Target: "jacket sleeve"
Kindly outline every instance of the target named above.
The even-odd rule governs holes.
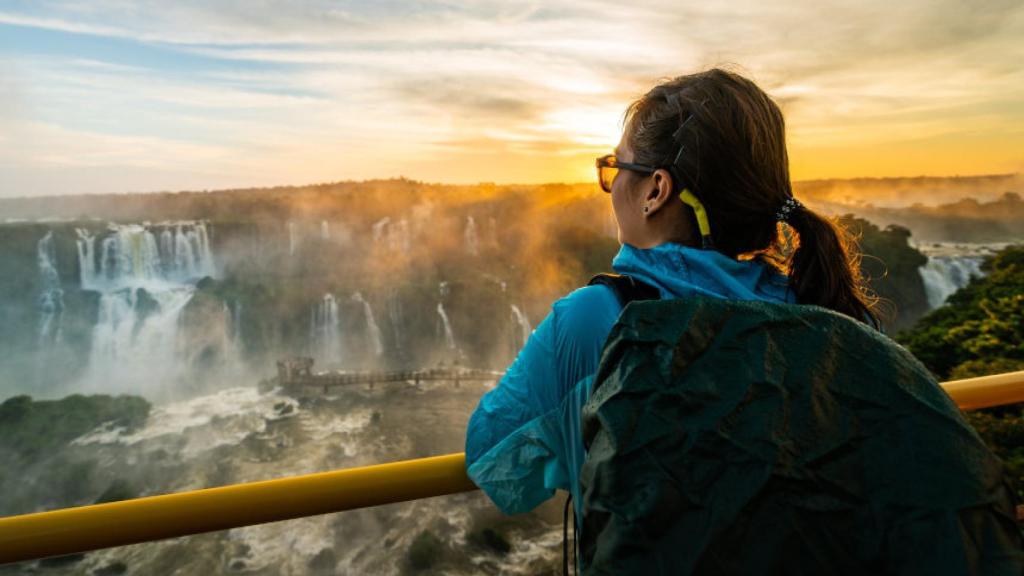
[[[466,442],[467,473],[501,510],[510,514],[528,511],[553,495],[555,490],[568,488],[570,475],[566,465],[564,422],[560,416],[563,401],[576,383],[596,370],[602,345],[620,310],[613,293],[604,286],[591,286],[579,289],[556,302],[548,316],[540,323],[496,387],[484,396],[469,421]]]

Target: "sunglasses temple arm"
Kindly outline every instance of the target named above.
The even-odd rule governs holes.
[[[706,211],[703,205],[689,189],[685,188],[678,194],[682,202],[693,209],[701,236],[703,249],[709,249],[713,248],[711,236],[710,226]]]

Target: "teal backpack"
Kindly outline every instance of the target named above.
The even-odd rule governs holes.
[[[583,574],[713,574],[717,575],[926,574],[1024,575],[1024,540],[1015,518],[1016,495],[1003,473],[1001,462],[990,452],[925,367],[903,348],[867,325],[821,307],[726,300],[695,296],[676,300],[638,300],[628,304],[608,338],[582,420],[587,455],[581,471],[582,514],[579,538]],[[628,291],[613,287],[622,301],[636,300]]]

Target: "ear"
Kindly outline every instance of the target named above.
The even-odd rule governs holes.
[[[645,216],[650,217],[659,211],[673,197],[673,182],[671,174],[666,169],[658,169],[651,175],[649,187],[645,194],[644,200]]]

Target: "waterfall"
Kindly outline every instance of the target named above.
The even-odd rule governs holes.
[[[321,223],[320,233],[321,231],[321,239],[325,240],[329,240],[330,238],[329,224],[325,219]]]
[[[109,227],[109,234],[102,239],[98,278],[96,283],[87,287],[83,284],[83,289],[121,288],[161,279],[164,275],[159,251],[155,237],[145,226],[136,224],[126,225],[111,225]],[[171,270],[184,269],[190,272],[195,263],[194,258],[189,257],[187,262],[175,261]],[[164,256],[180,259],[179,252],[183,249],[176,245],[174,255],[168,254]],[[180,233],[180,242],[186,242]]]
[[[403,341],[404,335],[404,313],[401,300],[397,291],[392,290],[387,302],[388,314],[389,319],[394,336],[395,344],[395,349],[400,358],[404,349]]]
[[[168,256],[163,262],[163,266],[165,274],[171,272],[175,266],[174,256],[175,250],[175,242],[174,235],[170,229],[165,229],[160,232],[159,249],[160,253]]]
[[[57,265],[55,248],[52,231],[48,231],[37,244],[37,253],[41,288],[38,300],[40,319],[38,338],[40,344],[53,343],[59,343],[62,336],[62,322],[64,306],[62,289]]]
[[[410,228],[408,220],[403,218],[396,223],[389,217],[385,217],[372,224],[372,235],[374,244],[382,244],[386,246],[389,251],[397,253],[408,253],[411,248],[411,241]]]
[[[198,251],[200,259],[198,263],[198,270],[203,275],[212,277],[216,275],[213,256],[208,233],[207,227],[204,223],[200,223],[194,226],[194,233],[196,237],[198,245]]]
[[[405,219],[401,219],[397,226],[397,230],[393,232],[395,238],[393,241],[393,249],[397,251],[398,250],[405,254],[409,253],[411,246],[411,239],[409,222]]]
[[[489,246],[495,249],[498,245],[498,239],[497,224],[496,220],[493,216],[488,218],[488,234],[487,232]]]
[[[528,319],[522,311],[515,305],[511,305],[512,316],[520,331],[521,339],[516,346],[517,350],[525,344],[532,332],[532,328]]]
[[[465,248],[468,253],[472,255],[478,255],[478,239],[477,228],[475,220],[472,216],[468,216],[467,219],[464,234],[465,244]]]
[[[378,243],[384,240],[391,220],[390,217],[384,217],[372,225],[372,235],[374,243]]]
[[[224,330],[221,344],[223,356],[223,366],[233,371],[240,371],[242,367],[241,332],[241,303],[236,299],[231,306],[227,301],[223,302],[223,320]]]
[[[311,320],[311,342],[314,355],[324,363],[337,364],[341,357],[341,339],[339,315],[339,308],[335,297],[330,293],[326,293],[317,305],[313,308]]]
[[[239,346],[241,341],[241,328],[242,306],[240,300],[235,300],[231,310],[231,336],[233,343],[237,346]]]
[[[443,325],[445,340],[447,347],[452,350],[456,349],[456,344],[450,323],[446,312],[444,308],[443,303],[439,302],[437,307],[437,311],[442,321]]]
[[[203,276],[216,276],[216,269],[206,224],[201,221],[156,224],[109,224],[106,234],[93,236],[83,229],[78,231],[78,252],[82,289],[100,292],[98,320],[93,329],[89,363],[79,384],[85,391],[141,394],[150,397],[166,396],[184,370],[179,355],[178,331],[181,314],[194,294],[196,281]],[[98,263],[95,259],[95,244],[98,239],[100,247]]]
[[[83,289],[92,289],[96,283],[95,239],[95,237],[87,229],[76,228],[76,233],[78,237],[76,241],[80,275],[80,284]]]
[[[361,293],[357,291],[352,295],[352,300],[358,303],[362,304],[364,311],[367,333],[375,355],[379,357],[383,354],[383,349],[380,330],[376,322],[369,302],[365,300]]]
[[[242,307],[239,300],[235,300],[229,305],[227,301],[223,301],[223,310],[226,340],[235,348],[240,348],[241,342],[241,315]]]
[[[94,328],[89,363],[80,386],[89,392],[127,393],[140,394],[150,398],[167,395],[180,374],[182,366],[177,356],[179,316],[194,294],[194,286],[184,285],[151,292],[143,288],[128,287],[101,293],[97,323]]]
[[[934,309],[942,306],[948,297],[960,289],[968,285],[972,278],[979,278],[984,275],[980,267],[983,258],[975,256],[929,256],[927,264],[919,269],[919,273],[924,283],[926,294],[930,308]]]
[[[196,275],[197,271],[197,260],[198,258],[192,238],[179,227],[175,228],[174,239],[174,261],[173,269],[181,272],[190,277]]]
[[[161,285],[190,283],[204,276],[216,276],[216,268],[205,223],[184,222],[154,226],[134,224],[123,225],[109,224],[107,233],[101,240],[98,267],[95,258],[95,238],[85,230],[78,230],[78,250],[81,287],[87,290],[108,291],[147,285],[151,288]],[[155,233],[159,233],[159,242]]]
[[[297,238],[295,226],[294,222],[288,221],[287,225],[288,229],[289,241],[289,255],[294,255],[296,250],[297,242]]]

